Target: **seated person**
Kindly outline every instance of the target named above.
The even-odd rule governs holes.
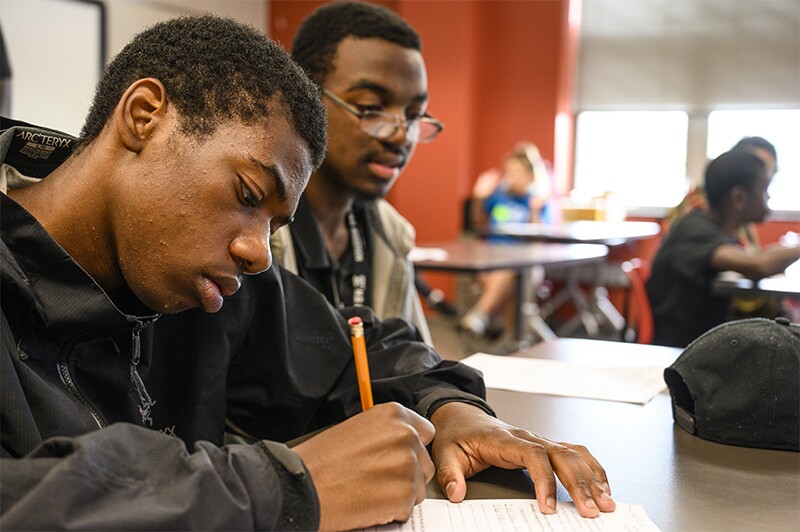
[[[316,10],[303,21],[293,41],[292,56],[322,89],[323,101],[327,105],[329,146],[323,164],[314,172],[300,200],[294,223],[276,232],[271,241],[276,262],[303,278],[324,294],[334,306],[365,305],[372,307],[379,318],[400,317],[415,324],[426,342],[433,343],[415,284],[414,268],[407,256],[415,242],[415,229],[384,198],[411,160],[417,143],[433,141],[443,127],[426,112],[428,101],[427,79],[419,34],[390,9],[366,3],[337,2]]]
[[[742,138],[732,147],[730,151],[748,151],[756,155],[763,160],[766,167],[768,177],[772,179],[777,172],[777,153],[773,144],[761,137],[753,136]],[[667,216],[668,225],[674,224],[679,218],[696,209],[708,210],[708,202],[704,190],[701,186],[692,189],[681,201],[677,206],[672,209]],[[759,248],[756,231],[752,222],[743,225],[738,234],[740,242],[744,247],[750,250],[755,250]]]
[[[303,280],[271,264],[268,234],[291,220],[303,188],[325,153],[324,109],[315,86],[281,48],[254,29],[226,19],[206,16],[179,18],[156,25],[137,36],[107,65],[79,139],[25,124],[2,122],[0,170],[0,277],[2,281],[0,348],[0,455],[0,529],[215,529],[222,530],[353,529],[407,518],[434,474],[448,498],[458,503],[466,494],[465,478],[492,465],[530,470],[542,512],[555,512],[555,471],[585,517],[614,509],[604,471],[584,447],[554,442],[504,424],[491,415],[479,374],[460,363],[442,360],[401,320],[378,321],[364,308],[377,406],[360,413],[346,318]],[[260,439],[254,445],[221,445],[226,421]],[[326,425],[331,427],[290,448],[266,436],[286,441]]]
[[[733,319],[752,317],[774,318],[782,314],[791,315],[795,310],[796,304],[789,298],[777,298],[770,296],[758,295],[754,296],[736,296],[731,299],[730,316]],[[777,152],[773,144],[761,137],[755,136],[741,138],[730,151],[747,151],[754,154],[763,160],[766,167],[768,177],[772,179],[777,172],[778,166]],[[708,204],[703,186],[699,186],[690,191],[678,205],[671,210],[667,217],[667,227],[675,223],[679,218],[696,209],[708,210]],[[738,242],[750,253],[755,253],[761,248],[758,238],[756,227],[754,223],[747,223],[742,225],[737,234]]]
[[[504,161],[502,170],[492,169],[482,173],[474,184],[470,203],[472,224],[477,227],[490,227],[497,224],[513,222],[550,222],[549,202],[552,189],[550,175],[537,147],[530,143],[520,143]],[[515,293],[515,273],[510,270],[499,270],[479,275],[480,294],[478,299],[459,321],[459,328],[468,332],[475,337],[496,336],[502,333],[504,314],[508,322],[514,308],[513,297],[524,297]],[[533,270],[531,289],[544,281],[544,269],[536,266]],[[502,240],[502,237],[488,237],[494,240]]]
[[[679,219],[666,236],[655,256],[647,288],[654,319],[654,343],[679,347],[684,347],[704,332],[725,321],[729,311],[730,298],[713,294],[711,288],[713,279],[722,271],[732,270],[754,280],[781,272],[800,257],[800,246],[787,247],[775,246],[751,254],[737,241],[737,234],[744,224],[763,221],[768,213],[767,201],[770,176],[763,160],[752,153],[742,150],[734,150],[723,154],[709,164],[706,170],[704,186],[709,210],[697,209]]]

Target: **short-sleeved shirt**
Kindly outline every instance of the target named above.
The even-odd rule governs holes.
[[[736,239],[726,235],[707,213],[699,210],[688,214],[675,224],[661,245],[653,262],[650,278],[646,284],[653,314],[655,332],[653,341],[658,344],[683,347],[709,329],[725,321],[731,298],[713,295],[711,288],[712,282],[718,272],[711,267],[711,255],[720,245],[737,244]]]
[[[484,200],[483,207],[484,211],[487,215],[490,227],[505,223],[521,223],[530,222],[531,218],[531,207],[530,205],[532,194],[516,195],[511,194],[503,187],[499,187],[495,192]],[[514,240],[511,236],[491,235],[488,239],[495,242],[508,242]]]
[[[501,186],[494,193],[484,200],[483,207],[488,216],[490,225],[502,223],[520,223],[529,222],[531,218],[531,194],[515,195],[511,194]]]

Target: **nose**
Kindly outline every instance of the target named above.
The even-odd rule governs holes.
[[[391,136],[384,140],[387,142],[396,145],[411,145],[416,143],[418,139],[419,127],[416,121],[410,121],[402,115],[393,115],[395,129]]]
[[[240,236],[233,240],[230,245],[230,254],[241,266],[242,272],[248,275],[252,275],[260,273],[268,269],[271,265],[272,259],[270,246],[268,237],[246,236]]]

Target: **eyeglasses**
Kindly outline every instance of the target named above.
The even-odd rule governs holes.
[[[335,103],[358,118],[360,123],[360,129],[367,135],[373,138],[384,140],[391,138],[401,126],[406,129],[406,138],[410,141],[416,143],[425,143],[433,141],[440,132],[444,129],[444,125],[436,119],[426,114],[417,117],[409,118],[389,113],[359,109],[349,104],[327,89],[323,88],[321,92]]]

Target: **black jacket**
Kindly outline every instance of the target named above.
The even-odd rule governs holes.
[[[3,456],[0,475],[0,528],[272,529],[317,528],[319,516],[315,490],[299,457],[280,443],[222,446],[226,421],[239,433],[281,442],[342,420],[360,410],[348,330],[344,316],[304,281],[278,268],[246,279],[242,289],[213,316],[197,310],[157,318],[129,293],[105,294],[24,209],[0,194],[2,332],[0,338],[0,432]],[[477,372],[454,362],[444,362],[418,338],[414,329],[401,320],[374,321],[368,309],[358,309],[367,322],[367,340],[376,402],[396,400],[426,415],[448,400],[468,401],[486,409],[483,384]],[[29,153],[19,128],[5,132],[0,142],[8,164]]]

